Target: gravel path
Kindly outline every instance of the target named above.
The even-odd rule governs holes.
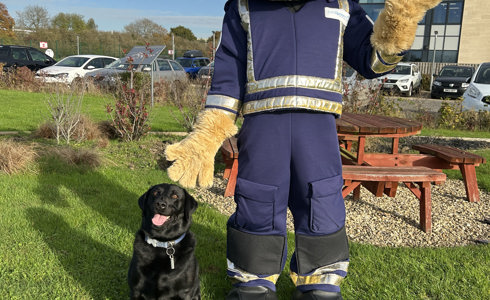
[[[400,184],[396,198],[391,198],[386,196],[377,198],[363,188],[361,192],[361,200],[357,201],[353,200],[351,195],[347,196],[345,200],[347,215],[346,223],[347,233],[351,241],[380,246],[398,247],[402,246],[417,247],[435,247],[458,246],[481,243],[481,241],[490,239],[490,225],[484,221],[490,219],[490,193],[480,192],[481,201],[477,203],[471,203],[466,200],[464,186],[462,180],[448,180],[442,185],[432,187],[432,233],[425,233],[419,229],[419,204],[415,196],[405,187]],[[217,175],[214,182],[214,187],[208,190],[199,188],[194,191],[194,195],[198,201],[208,203],[224,214],[229,216],[235,209],[235,204],[232,197],[223,197],[226,181]],[[288,220],[288,229],[293,232],[292,218],[289,213]]]
[[[480,191],[480,202],[472,203],[467,201],[463,182],[459,180],[452,180],[448,179],[443,185],[432,185],[432,229],[431,233],[425,233],[419,229],[419,202],[409,189],[402,185],[398,187],[396,198],[384,197],[374,197],[367,189],[361,188],[361,199],[357,201],[353,200],[351,194],[345,198],[345,202],[347,215],[346,224],[347,233],[351,241],[379,246],[402,247],[448,247],[487,243],[490,239],[490,193]],[[209,189],[196,188],[193,193],[197,200],[209,204],[225,215],[231,215],[234,211],[236,206],[232,197],[223,197],[227,181],[222,178],[222,173],[218,173],[215,178],[213,187]],[[472,139],[429,137],[416,136],[400,139],[401,152],[406,152],[410,150],[412,144],[428,143],[454,146],[464,150],[481,149],[490,149],[490,139]],[[390,149],[390,143],[385,139],[369,143],[366,147],[368,151],[383,152]],[[288,213],[288,229],[293,232],[292,216]]]

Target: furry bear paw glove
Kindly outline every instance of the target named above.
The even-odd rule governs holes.
[[[373,33],[371,37],[371,42],[375,49],[381,53],[389,55],[394,55],[399,54],[409,49],[413,43],[418,23],[424,16],[426,11],[436,6],[442,0],[386,0],[384,9],[381,12],[374,24]]]
[[[192,188],[196,186],[196,182],[202,187],[211,187],[213,183],[214,173],[214,158],[219,148],[226,139],[236,134],[238,130],[233,119],[222,110],[216,109],[207,109],[200,113],[196,122],[193,132],[180,142],[167,146],[165,153],[167,160],[174,161],[171,167],[169,167],[167,171],[169,178],[179,183],[186,188]]]

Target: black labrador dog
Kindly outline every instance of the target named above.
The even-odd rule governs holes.
[[[142,221],[141,228],[137,231],[133,247],[133,254],[128,273],[128,281],[131,292],[131,299],[200,299],[200,289],[198,273],[198,263],[194,253],[196,243],[193,233],[188,230],[191,224],[191,214],[197,209],[197,202],[187,191],[175,185],[167,184],[160,184],[152,187],[137,200],[142,211]]]

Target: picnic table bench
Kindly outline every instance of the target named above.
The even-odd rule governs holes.
[[[225,168],[223,178],[228,179],[227,186],[225,190],[224,196],[227,197],[233,196],[235,188],[238,169],[238,153],[237,140],[234,136],[224,141],[220,149],[225,165]]]
[[[342,196],[344,197],[354,190],[360,191],[360,185],[362,184],[377,197],[382,196],[384,193],[392,197],[395,196],[397,186],[399,182],[403,182],[416,197],[420,203],[420,225],[422,230],[426,232],[431,231],[431,183],[439,184],[445,181],[446,175],[442,172],[425,167],[415,166],[406,166],[378,167],[365,165],[344,165],[343,169],[344,187],[342,191]],[[223,178],[228,180],[227,186],[224,194],[226,197],[233,196],[235,188],[238,169],[238,157],[239,153],[237,145],[237,139],[233,137],[225,141],[220,149],[225,165],[225,169]],[[354,199],[359,199],[360,193],[354,193]]]
[[[445,181],[446,175],[442,172],[425,167],[412,166],[404,167],[382,167],[359,165],[343,165],[343,172],[344,186],[342,190],[342,195],[344,198],[362,184],[367,185],[366,187],[377,196],[381,196],[386,193],[385,189],[396,188],[399,182],[403,182],[419,201],[420,209],[420,223],[421,229],[425,232],[431,232],[431,183],[440,184]],[[373,192],[373,190],[368,188],[370,183],[379,189]],[[354,199],[360,198],[360,194],[354,193]]]
[[[447,169],[456,168],[460,169],[465,187],[467,197],[470,202],[477,202],[480,200],[475,167],[486,162],[485,158],[475,154],[456,148],[449,146],[429,144],[421,144],[419,145],[413,145],[412,149],[416,150],[424,154],[429,154],[443,160],[450,165]]]

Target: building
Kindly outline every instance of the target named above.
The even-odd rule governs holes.
[[[415,40],[408,54],[406,55],[405,60],[416,62],[432,62],[433,58],[436,62],[446,63],[477,64],[490,61],[490,11],[486,5],[490,5],[490,0],[443,0],[438,6],[427,12],[423,20],[420,21],[417,31]],[[374,21],[384,6],[384,0],[359,0],[360,4]],[[435,47],[435,59],[434,56],[434,45]]]

